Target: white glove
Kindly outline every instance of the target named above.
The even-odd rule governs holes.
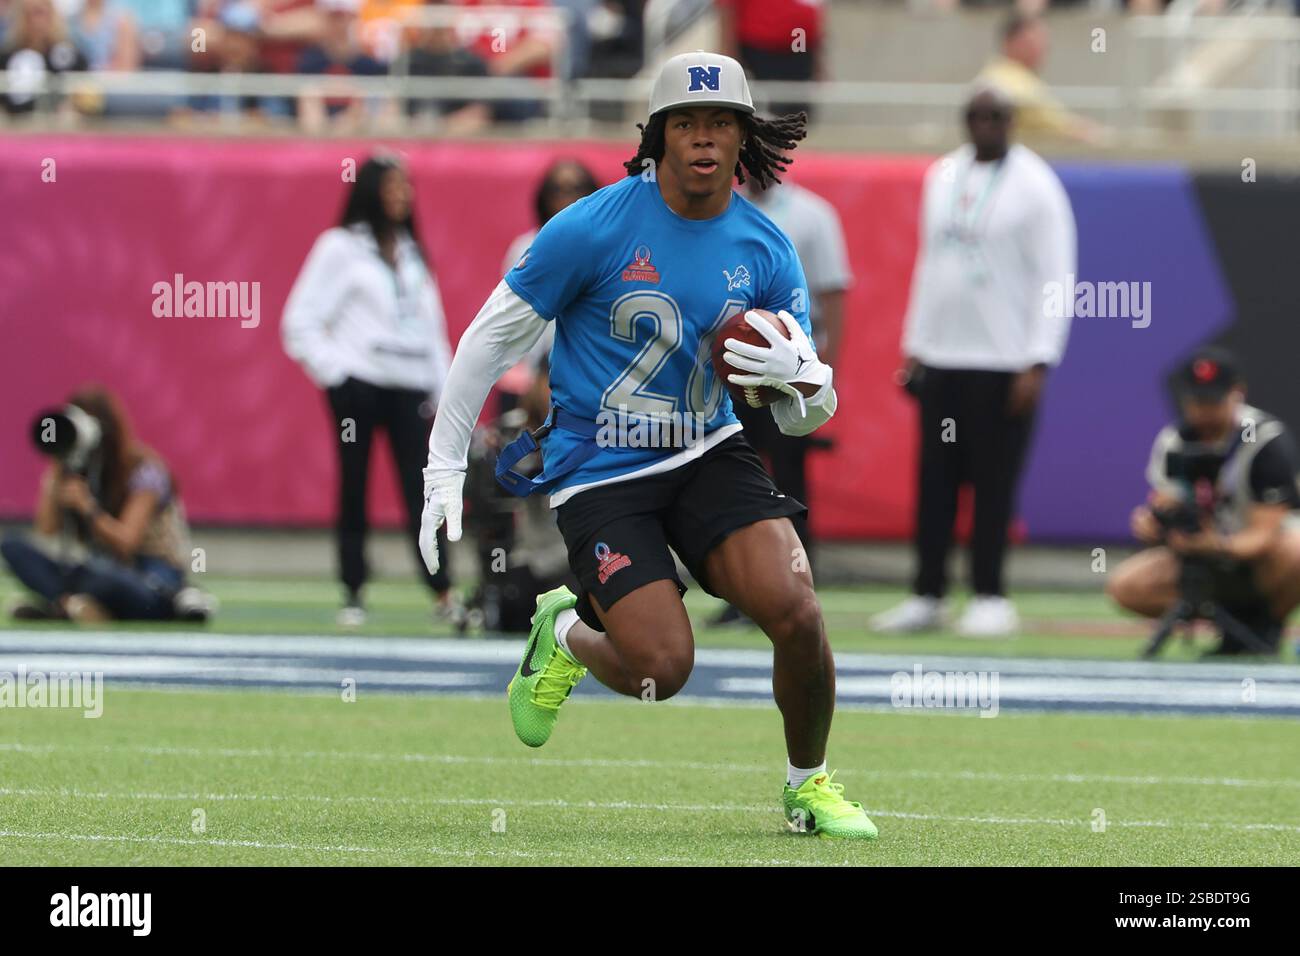
[[[746,313],[746,319],[769,343],[768,349],[728,337],[724,343],[727,350],[724,357],[728,363],[749,374],[731,374],[727,381],[742,387],[773,387],[793,397],[799,405],[801,416],[806,417],[807,411],[805,397],[795,384],[808,384],[819,390],[831,380],[832,369],[818,359],[811,343],[800,325],[788,311],[782,310],[776,314],[791,335],[788,340],[761,317]]]
[[[461,471],[433,471],[425,468],[424,505],[418,542],[421,554],[430,573],[436,573],[440,565],[437,541],[437,531],[446,521],[448,541],[459,541],[462,535],[461,523],[465,474]]]

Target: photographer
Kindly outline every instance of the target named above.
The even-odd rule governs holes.
[[[1118,604],[1145,617],[1161,617],[1181,601],[1212,601],[1246,627],[1260,645],[1276,650],[1286,617],[1300,602],[1300,496],[1297,484],[1300,460],[1294,441],[1284,425],[1261,410],[1245,404],[1245,386],[1229,353],[1208,347],[1197,352],[1177,373],[1174,381],[1182,422],[1166,426],[1156,438],[1146,476],[1152,488],[1147,505],[1135,509],[1130,523],[1135,536],[1150,547],[1120,564],[1109,578],[1108,593]],[[1215,653],[1230,654],[1252,650],[1236,636],[1226,632]],[[1199,578],[1188,576],[1189,570],[1203,572]],[[1189,581],[1198,583],[1189,595]]]
[[[76,393],[64,409],[42,413],[32,427],[37,448],[54,458],[42,477],[35,517],[35,531],[42,537],[63,539],[57,557],[33,537],[13,532],[0,543],[0,555],[18,580],[34,595],[13,608],[15,619],[70,619],[82,622],[167,619],[196,615],[177,610],[177,597],[183,586],[189,532],[170,470],[156,453],[135,441],[117,398],[105,389],[91,386]],[[85,558],[74,560],[69,547],[74,537],[84,548]]]

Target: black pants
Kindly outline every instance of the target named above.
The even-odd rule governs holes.
[[[806,463],[809,441],[806,436],[788,436],[781,432],[772,416],[770,408],[752,408],[742,402],[734,402],[733,406],[743,426],[743,435],[763,460],[778,490],[803,503],[808,503]],[[809,528],[807,510],[790,517],[806,553],[811,561],[813,543]]]
[[[429,575],[421,556],[418,541],[423,505],[423,467],[427,459],[429,424],[420,414],[420,406],[428,397],[424,391],[379,387],[350,377],[345,382],[326,391],[334,421],[340,468],[337,544],[341,580],[351,596],[359,592],[369,576],[364,547],[368,528],[366,506],[371,442],[376,428],[384,428],[388,435],[407,516],[407,529],[415,555],[416,567],[431,589],[441,594],[451,586],[446,567],[447,541],[444,528],[439,530],[438,547],[445,560],[436,575]]]
[[[919,388],[920,438],[919,489],[916,518],[917,573],[913,590],[920,595],[940,597],[947,591],[946,565],[951,543],[960,485],[971,484],[974,492],[974,521],[970,560],[973,591],[980,595],[1002,595],[1007,532],[1014,506],[1017,487],[1032,428],[1033,412],[1012,418],[1006,410],[1013,373],[988,371],[925,368]]]

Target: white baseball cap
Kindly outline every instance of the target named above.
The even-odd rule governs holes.
[[[713,106],[729,107],[750,114],[755,112],[746,76],[739,62],[725,55],[703,51],[696,51],[672,57],[663,65],[652,89],[649,105],[649,116],[676,107]]]

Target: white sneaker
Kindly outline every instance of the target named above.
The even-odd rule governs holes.
[[[875,615],[869,621],[869,628],[874,631],[888,633],[908,633],[938,629],[943,626],[946,609],[946,604],[942,599],[929,596],[911,595],[901,603],[890,609]]]
[[[346,605],[339,610],[337,617],[338,626],[344,628],[358,628],[364,626],[367,620],[367,613],[364,608],[358,605]]]
[[[996,638],[1012,636],[1020,629],[1020,620],[1015,606],[1006,597],[991,595],[976,595],[969,600],[959,621],[956,626],[957,633],[965,637],[980,638]]]
[[[178,619],[194,622],[203,622],[209,620],[217,611],[219,603],[215,597],[193,586],[188,586],[178,591],[173,600],[175,614]]]

